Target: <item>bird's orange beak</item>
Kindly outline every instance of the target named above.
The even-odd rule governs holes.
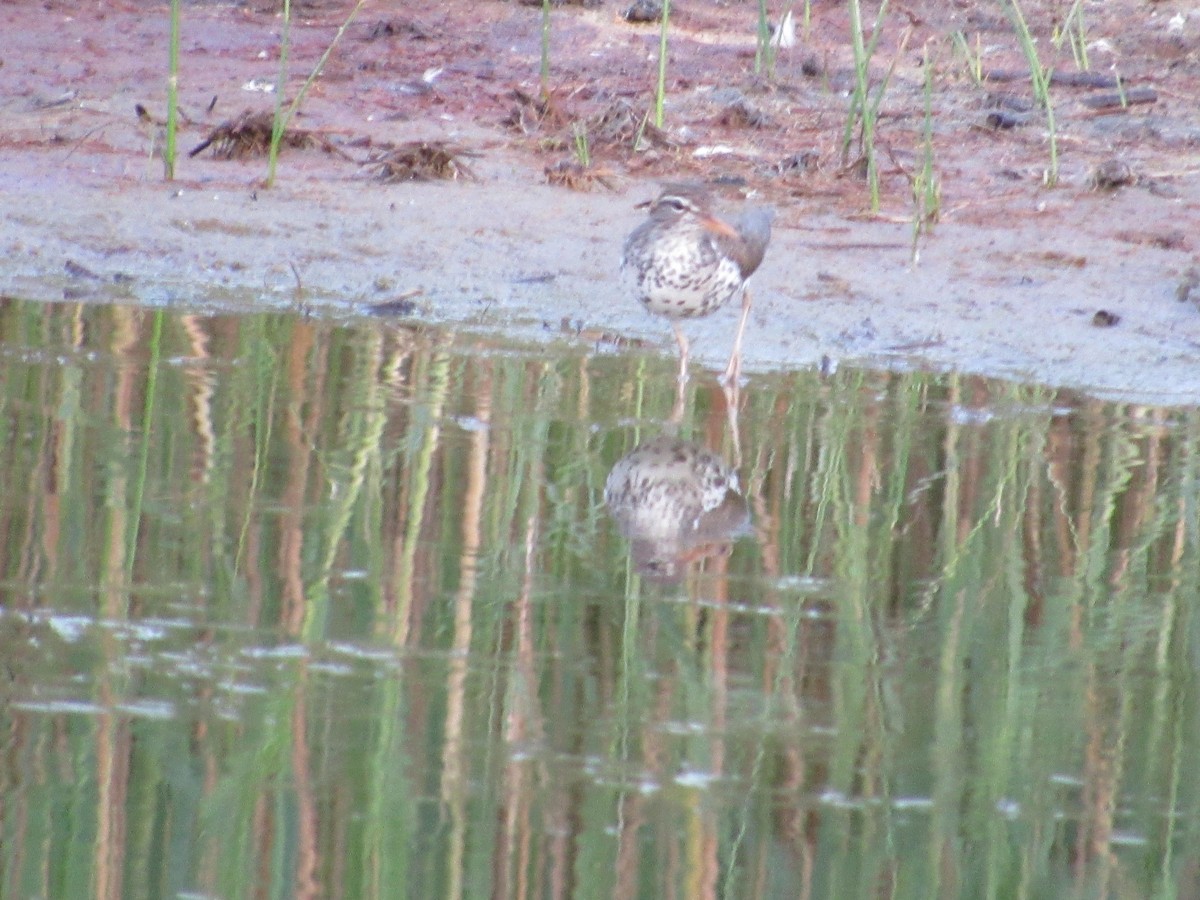
[[[713,233],[729,237],[738,237],[738,232],[731,226],[718,218],[710,215],[702,216],[702,221],[705,227]]]

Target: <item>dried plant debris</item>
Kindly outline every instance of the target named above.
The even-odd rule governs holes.
[[[477,176],[466,162],[466,158],[478,158],[480,154],[446,141],[410,141],[398,145],[384,144],[363,163],[371,168],[378,179],[390,183],[408,181],[456,180],[462,177],[477,181]]]
[[[619,348],[647,348],[651,343],[641,338],[632,337],[595,327],[589,327],[580,319],[572,319],[568,317],[562,317],[558,325],[558,331],[566,335],[574,336],[598,345],[609,345]],[[554,331],[553,322],[543,321],[543,327],[548,331]]]
[[[1114,237],[1119,240],[1136,245],[1148,246],[1164,250],[1191,251],[1190,233],[1178,229],[1166,228],[1161,230],[1122,230],[1115,233]]]
[[[72,278],[83,279],[100,280],[101,276],[84,266],[68,258],[64,264],[64,270],[68,276]]]
[[[638,149],[647,143],[661,147],[674,147],[675,143],[665,133],[650,122],[648,113],[638,114],[627,100],[618,99],[603,110],[587,120],[585,130],[592,147],[626,146],[632,149]]]
[[[1137,177],[1127,163],[1117,158],[1110,158],[1098,165],[1089,178],[1092,187],[1097,190],[1114,190],[1120,187],[1132,185],[1137,183]]]
[[[135,103],[135,113],[139,122],[145,125],[157,127],[165,127],[166,122],[150,113],[141,103]]]
[[[135,114],[140,124],[149,128],[164,129],[167,124],[166,120],[147,109],[142,103],[135,103]],[[184,125],[195,126],[199,124],[195,119],[188,115],[184,108],[177,106],[178,122]],[[213,96],[206,109],[205,113],[211,113],[217,102],[217,96]]]
[[[579,191],[591,191],[597,183],[611,191],[616,189],[614,185],[609,179],[614,174],[608,169],[583,165],[574,160],[564,160],[548,165],[544,169],[547,181],[551,184]]]
[[[211,147],[213,158],[228,160],[266,155],[270,147],[275,119],[270,111],[254,112],[247,110],[235,118],[222,123],[212,130],[206,139],[188,153],[191,158]],[[292,128],[286,128],[281,138],[279,146],[294,149],[307,149],[320,146],[324,149],[332,149],[328,142],[305,130]]]
[[[786,175],[811,172],[817,168],[820,162],[820,154],[815,148],[791,154],[778,162],[775,168],[779,175]]]
[[[124,272],[102,275],[71,259],[64,261],[64,272],[72,281],[63,288],[64,299],[73,300],[101,296],[99,283],[108,283],[119,286],[127,286],[134,281],[134,277]]]
[[[589,147],[600,150],[623,147],[629,150],[641,150],[651,145],[663,148],[673,148],[677,146],[663,131],[650,123],[648,112],[638,113],[627,100],[617,99],[597,113],[582,120],[572,119],[564,112],[562,103],[553,96],[536,97],[515,88],[512,95],[518,102],[503,123],[527,135],[540,130],[548,136],[542,140],[544,149],[561,150],[574,146],[578,134],[586,135]]]
[[[1175,292],[1176,299],[1180,302],[1192,302],[1200,306],[1200,265],[1188,267],[1182,275]]]
[[[378,21],[368,28],[363,40],[370,41],[385,38],[398,37],[422,41],[432,39],[435,35],[433,29],[414,19],[406,19],[397,18]]]
[[[766,114],[753,104],[743,95],[739,93],[724,105],[716,120],[719,125],[736,128],[763,128],[769,124],[769,120]]]
[[[544,128],[557,129],[566,124],[567,117],[560,111],[559,106],[553,95],[535,96],[515,87],[512,92],[512,96],[516,103],[502,124],[528,135]]]

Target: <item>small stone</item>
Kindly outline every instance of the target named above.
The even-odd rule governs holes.
[[[662,15],[662,0],[637,0],[621,14],[625,20],[634,23],[643,23],[659,21]]]
[[[1137,179],[1129,165],[1122,160],[1115,158],[1111,158],[1099,164],[1092,174],[1090,181],[1093,188],[1099,190],[1114,190],[1120,187],[1135,184]]]

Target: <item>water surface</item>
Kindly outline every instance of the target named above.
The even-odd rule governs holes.
[[[1200,416],[1196,409],[1114,404],[1044,387],[939,374],[840,370],[750,377],[734,419],[711,374],[696,372],[678,409],[672,358],[569,343],[533,348],[390,320],[318,321],[284,313],[226,316],[5,300],[0,307],[0,892],[4,897],[1189,897],[1200,877],[1198,683]],[[703,460],[709,492],[691,490],[688,461]]]

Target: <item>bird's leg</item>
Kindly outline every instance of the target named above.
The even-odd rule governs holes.
[[[671,427],[678,428],[682,422],[685,405],[686,391],[686,381],[680,378],[677,382],[676,398],[668,422]]]
[[[742,454],[740,440],[739,415],[740,403],[740,386],[736,377],[732,380],[725,382],[722,387],[726,403],[727,420],[732,441],[734,458],[734,469],[740,469],[742,465]]]
[[[735,336],[730,360],[722,381],[727,385],[736,383],[740,376],[741,366],[741,349],[744,332],[751,309],[751,296],[750,291],[747,286],[743,291],[741,316]]]
[[[672,325],[680,353],[680,357],[678,377],[678,381],[681,387],[688,381],[688,372],[687,370],[689,351],[689,344],[686,336],[683,332],[678,323],[673,321]]]

